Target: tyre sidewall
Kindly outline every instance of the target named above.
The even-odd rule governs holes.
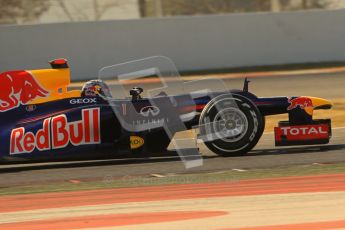
[[[242,96],[238,95],[222,95],[217,97],[210,101],[203,111],[200,117],[200,128],[201,126],[200,134],[207,133],[202,124],[209,122],[213,122],[218,113],[229,108],[233,108],[238,109],[244,114],[247,120],[247,126],[246,133],[238,140],[234,142],[227,142],[222,139],[215,139],[211,141],[206,141],[205,144],[209,149],[219,155],[224,156],[235,156],[242,155],[246,153],[252,149],[257,143],[261,136],[263,132],[264,124],[264,120],[256,106],[248,99]],[[215,132],[213,125],[209,125],[208,131]]]

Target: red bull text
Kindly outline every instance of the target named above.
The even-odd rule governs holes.
[[[66,115],[64,114],[45,119],[43,122],[42,129],[39,129],[35,134],[32,132],[26,132],[24,127],[20,127],[12,130],[10,142],[10,154],[32,153],[36,149],[39,151],[64,148],[69,144],[75,145],[73,146],[92,144],[98,144],[101,142],[100,125],[100,108],[93,108],[91,109],[86,109],[82,110],[82,118],[80,121],[68,122]]]

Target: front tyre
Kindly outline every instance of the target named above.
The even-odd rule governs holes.
[[[201,139],[202,139],[207,147],[216,154],[224,157],[244,155],[256,145],[263,133],[264,129],[264,119],[256,106],[248,99],[242,96],[234,94],[234,95],[225,94],[216,97],[209,102],[204,109],[201,114],[199,122],[200,134]]]

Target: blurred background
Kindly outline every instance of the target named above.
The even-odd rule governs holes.
[[[46,67],[48,61],[57,58],[68,58],[71,68],[73,81],[78,81],[97,78],[98,72],[102,67],[157,55],[170,57],[182,74],[192,74],[240,72],[291,68],[291,66],[297,66],[301,68],[325,66],[337,66],[345,64],[345,1],[341,0],[72,0],[0,0],[0,49],[2,56],[0,60],[0,72],[15,69],[33,69]]]
[[[72,0],[0,0],[0,24],[30,24],[51,23],[66,22],[89,21],[130,19],[153,18],[181,16],[239,13],[264,12],[274,12],[323,9],[338,9],[345,8],[345,1],[333,0]]]

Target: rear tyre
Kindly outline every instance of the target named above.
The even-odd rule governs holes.
[[[201,139],[203,139],[206,146],[212,151],[218,155],[225,157],[244,155],[256,145],[263,133],[265,124],[265,121],[255,104],[254,104],[248,99],[242,96],[234,94],[234,95],[225,94],[216,97],[209,102],[204,109],[200,117],[199,124]]]

